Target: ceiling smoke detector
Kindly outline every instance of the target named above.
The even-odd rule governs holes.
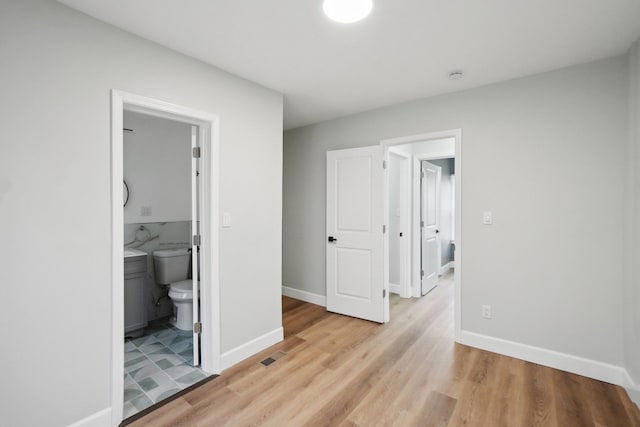
[[[449,78],[453,80],[458,80],[462,78],[463,77],[463,73],[460,71],[454,71],[449,74]]]
[[[368,16],[372,9],[373,5],[373,0],[324,0],[323,5],[323,12],[331,19],[340,23],[353,23],[361,20]]]

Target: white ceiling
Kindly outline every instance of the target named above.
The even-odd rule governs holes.
[[[285,94],[285,128],[289,129],[391,104],[492,83],[624,53],[640,35],[640,0],[374,0],[374,10],[366,20],[353,24],[338,24],[330,21],[322,14],[322,0],[59,0],[64,4],[128,31]],[[456,81],[450,80],[447,75],[454,70],[463,70],[464,79]]]

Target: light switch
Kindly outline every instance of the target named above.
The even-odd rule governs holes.
[[[488,225],[492,225],[492,212],[490,211],[486,211],[484,212],[483,213],[483,224]]]
[[[223,212],[222,225],[223,227],[227,228],[231,227],[231,215],[229,212],[225,212],[224,214]]]
[[[141,206],[140,211],[140,216],[151,216],[152,214],[152,207],[150,206]]]

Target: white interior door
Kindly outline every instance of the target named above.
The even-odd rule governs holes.
[[[192,158],[191,183],[191,193],[192,233],[194,237],[192,240],[192,272],[193,310],[193,320],[194,324],[193,335],[193,366],[200,366],[200,310],[199,287],[199,265],[200,233],[199,213],[200,205],[200,190],[199,167],[200,155],[198,139],[198,126],[191,126],[191,133]]]
[[[422,161],[421,164],[421,294],[424,295],[435,287],[438,281],[439,267],[440,262],[439,257],[440,240],[439,235],[439,211],[441,168],[438,166],[426,161]]]
[[[384,307],[387,291],[384,287],[383,209],[383,167],[382,146],[371,146],[361,148],[332,151],[327,152],[327,231],[326,270],[327,310],[338,313],[382,323],[386,320]]]

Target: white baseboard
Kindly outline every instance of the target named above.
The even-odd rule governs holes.
[[[313,293],[285,286],[282,286],[282,295],[321,306],[326,307],[326,296]]]
[[[631,400],[640,408],[640,384],[636,383],[629,374],[626,370],[627,383],[625,388]]]
[[[226,352],[221,355],[221,370],[226,369],[265,349],[283,340],[284,339],[283,328],[280,327],[275,330],[271,331],[229,351]]]
[[[640,389],[627,387],[625,388],[630,398],[636,405],[640,410]]]
[[[111,427],[111,408],[107,408],[100,411],[80,420],[68,425],[68,427]]]
[[[389,283],[389,292],[392,293],[400,295],[401,293],[400,285],[398,284],[393,283]]]
[[[455,262],[451,261],[441,267],[439,275],[443,275],[449,271],[449,270],[454,268],[454,263]]]
[[[611,383],[625,387],[629,385],[627,372],[624,368],[617,366],[593,360],[515,342],[492,337],[467,331],[461,331],[460,343],[485,350],[501,354],[553,368]]]

